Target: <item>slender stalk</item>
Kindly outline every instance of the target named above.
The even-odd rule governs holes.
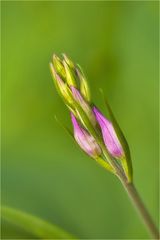
[[[122,180],[123,185],[125,188],[131,200],[137,211],[141,217],[146,227],[153,238],[154,239],[159,239],[160,235],[159,236],[159,232],[148,211],[145,206],[136,189],[133,183],[127,183]]]
[[[141,217],[148,231],[153,238],[154,239],[160,239],[160,235],[158,230],[149,213],[145,206],[136,189],[133,183],[129,182],[128,181],[124,173],[120,167],[118,166],[114,160],[115,159],[108,158],[108,154],[105,149],[102,143],[101,146],[101,147],[106,158],[111,165],[114,169],[117,176],[119,178],[128,194],[128,195],[130,198],[137,211]]]

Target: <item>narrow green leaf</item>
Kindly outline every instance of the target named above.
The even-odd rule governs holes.
[[[76,239],[73,235],[65,231],[59,227],[41,219],[30,214],[23,212],[19,210],[4,206],[1,207],[1,212],[2,218],[11,223],[14,224],[19,227],[32,234],[36,237],[43,239],[48,239],[46,238],[55,239]]]

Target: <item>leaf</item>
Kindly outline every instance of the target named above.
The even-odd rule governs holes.
[[[59,227],[48,222],[44,220],[32,215],[21,211],[16,209],[11,208],[6,206],[2,206],[1,208],[1,212],[2,218],[13,224],[14,224],[19,227],[32,234],[36,237],[38,237],[42,239],[48,239],[46,238],[55,239],[76,239],[73,235],[67,232]]]
[[[117,121],[107,101],[104,96],[103,90],[101,88],[100,91],[103,97],[104,101],[109,113],[111,120],[112,123],[118,138],[121,144],[125,154],[125,158],[121,159],[123,168],[126,174],[127,174],[128,180],[130,182],[132,182],[133,176],[133,172],[131,159],[129,147],[125,137],[122,131],[119,126]]]

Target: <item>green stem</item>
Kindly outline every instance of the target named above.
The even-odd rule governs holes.
[[[159,239],[160,237],[159,231],[158,230],[149,213],[139,195],[133,183],[128,181],[123,171],[114,160],[115,159],[111,159],[108,155],[108,153],[102,143],[101,146],[101,147],[106,158],[109,163],[113,168],[115,171],[115,173],[122,183],[130,198],[135,208],[141,217],[148,231],[153,238],[154,239]]]
[[[133,183],[127,183],[122,180],[122,183],[135,207],[137,211],[141,217],[145,225],[148,230],[148,231],[153,238],[154,239],[159,239],[160,235],[159,236],[159,232],[148,211],[144,205],[144,204],[137,191]]]

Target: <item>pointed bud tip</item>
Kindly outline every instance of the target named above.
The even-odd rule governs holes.
[[[64,59],[64,60],[68,65],[69,67],[73,69],[75,67],[74,64],[71,59],[69,59],[67,55],[64,53],[62,55]]]
[[[54,53],[53,52],[52,59],[54,60],[61,59]]]

